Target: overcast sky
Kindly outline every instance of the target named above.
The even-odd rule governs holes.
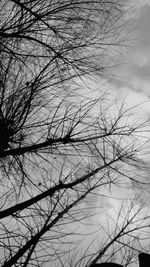
[[[150,35],[150,1],[139,0],[139,5],[137,0],[135,7],[132,7],[130,13],[131,11],[130,25],[131,23],[132,29],[131,38],[133,38],[131,45],[131,49],[126,50],[119,59],[123,64],[119,66],[118,74],[119,74],[118,80],[121,82],[118,82],[118,94],[130,95],[130,101],[133,105],[136,103],[136,99],[138,99],[137,101],[149,100],[150,94]],[[150,107],[149,102],[144,108],[148,112],[150,111]]]
[[[114,69],[114,79],[108,79],[95,77],[95,81],[88,81],[90,95],[93,88],[92,96],[96,98],[98,91],[101,95],[102,90],[111,93],[112,98],[117,99],[120,104],[124,101],[126,106],[126,108],[134,106],[143,102],[143,103],[136,108],[136,112],[133,115],[133,121],[135,116],[144,121],[149,118],[150,120],[150,0],[130,0],[132,6],[127,14],[127,20],[129,20],[131,33],[130,36],[129,47],[122,48],[118,57],[117,55],[113,63],[117,66]],[[107,237],[100,227],[103,225],[107,231],[107,219],[112,218],[116,223],[118,214],[121,207],[124,215],[128,212],[130,204],[130,200],[136,198],[139,196],[131,213],[131,217],[139,208],[143,208],[141,212],[138,216],[139,219],[146,214],[150,214],[149,210],[150,196],[150,185],[145,187],[143,192],[137,188],[133,188],[131,184],[125,184],[121,187],[112,186],[111,188],[100,188],[100,190],[96,196],[89,196],[87,203],[88,208],[91,208],[88,215],[90,216],[93,213],[100,212],[92,218],[88,217],[84,224],[79,224],[78,232],[87,234],[87,238],[82,242],[81,247],[86,249],[88,243],[91,243],[94,238],[98,237],[97,241],[93,247],[91,245],[92,250],[98,249],[98,244],[103,241],[103,237]],[[141,231],[139,236],[144,238],[143,242],[143,246],[150,244],[150,230],[146,228],[146,231]],[[150,173],[147,169],[143,174],[142,178],[147,182],[150,180]],[[145,155],[144,159],[147,164],[147,166],[150,165],[150,159],[149,155]],[[88,235],[98,229],[101,229],[100,231],[92,235]],[[138,267],[139,265],[137,261],[136,263],[131,265],[131,267]],[[122,202],[125,199],[124,207],[122,207]],[[149,132],[144,134],[149,137]],[[85,86],[87,89],[87,82]],[[112,224],[112,230],[114,225]]]
[[[117,100],[120,105],[124,100],[126,108],[134,106],[141,103],[135,110],[135,114],[133,114],[133,119],[138,117],[144,121],[150,118],[150,0],[131,0],[132,6],[127,14],[127,20],[129,20],[131,33],[130,36],[129,47],[123,48],[120,52],[118,57],[117,55],[113,63],[117,66],[114,69],[114,79],[108,79],[95,77],[95,81],[88,81],[90,96],[96,97],[99,91],[100,95],[102,90],[110,93],[113,98]],[[138,219],[142,218],[145,214],[150,214],[149,210],[150,196],[150,185],[145,187],[143,192],[137,188],[133,188],[131,184],[125,184],[121,187],[112,186],[111,188],[100,188],[100,190],[96,196],[89,196],[87,204],[91,211],[89,211],[89,216],[93,213],[100,213],[93,217],[88,217],[84,224],[79,224],[78,232],[82,233],[88,233],[87,237],[80,246],[86,249],[88,243],[90,244],[94,238],[98,237],[97,241],[93,247],[92,245],[90,249],[94,251],[106,236],[102,230],[101,226],[107,230],[107,219],[112,218],[116,223],[119,210],[121,208],[124,215],[128,212],[130,204],[130,200],[138,197],[138,198],[131,213],[131,217],[140,207],[143,210],[138,214]],[[144,238],[143,242],[143,246],[150,244],[150,230],[146,228],[146,231],[141,231],[139,236]],[[147,169],[143,174],[142,178],[147,182],[150,180],[150,173]],[[144,159],[147,164],[147,166],[150,165],[150,159],[149,155],[145,155]],[[136,263],[131,265],[131,267],[139,267],[138,260]],[[98,229],[101,229],[100,231],[92,235],[88,235]],[[150,133],[143,133],[149,138]],[[124,199],[124,207],[120,208]],[[85,86],[87,89],[87,80]],[[114,225],[112,224],[112,230]],[[135,234],[139,234],[139,230],[138,232]]]
[[[103,79],[103,88],[107,89],[116,97],[120,103],[124,100],[127,108],[138,104],[144,102],[143,104],[139,106],[136,110],[136,116],[138,115],[140,119],[145,120],[149,118],[150,120],[150,0],[145,1],[140,0],[136,0],[132,2],[133,6],[130,10],[130,23],[132,30],[130,35],[132,39],[130,42],[130,47],[124,50],[120,53],[119,57],[116,57],[115,64],[119,66],[115,68],[115,78],[110,81]],[[140,190],[136,188],[121,188],[112,188],[108,194],[108,190],[99,193],[103,194],[97,200],[97,207],[101,208],[104,213],[96,216],[96,220],[101,223],[107,215],[111,216],[117,219],[117,214],[122,202],[122,199],[128,199],[136,197],[140,193],[139,199],[136,204],[134,210],[136,211],[139,207],[143,207],[143,210],[139,216],[144,216],[142,215],[149,212],[150,194],[150,185],[145,187],[146,192],[140,192]],[[143,245],[150,244],[150,230],[147,230],[147,232],[141,230],[141,236],[149,238],[147,240],[143,241]],[[150,182],[150,172],[145,170],[144,176],[146,180]],[[147,163],[150,167],[150,159],[149,155],[145,155],[144,159]],[[133,267],[138,265],[138,263],[132,265]],[[149,133],[145,133],[145,135],[149,136]],[[97,87],[100,86],[98,81]]]

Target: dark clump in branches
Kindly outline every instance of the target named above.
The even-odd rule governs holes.
[[[15,134],[13,130],[14,129],[11,129],[12,124],[11,121],[4,118],[0,118],[0,150],[2,150],[2,151],[8,148],[9,148],[9,142],[13,141],[13,139],[12,139],[14,134]]]

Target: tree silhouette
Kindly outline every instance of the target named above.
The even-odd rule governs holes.
[[[95,98],[87,95],[88,85],[84,91],[79,84],[93,75],[107,75],[107,71],[110,66],[110,60],[113,49],[120,45],[125,45],[121,30],[124,5],[120,0],[102,1],[79,0],[48,1],[44,0],[26,1],[11,0],[0,2],[0,70],[0,147],[1,184],[0,237],[0,257],[1,266],[47,266],[50,261],[51,266],[67,264],[66,258],[69,253],[68,244],[76,245],[74,227],[88,217],[85,205],[87,197],[94,194],[98,194],[98,189],[119,183],[120,179],[128,179],[134,183],[138,183],[133,174],[140,163],[138,156],[141,146],[137,137],[142,125],[131,125],[127,121],[128,113],[122,106],[115,115],[108,107],[107,94],[101,94]],[[93,259],[94,264],[106,250],[107,245],[102,254],[97,254],[97,258]]]

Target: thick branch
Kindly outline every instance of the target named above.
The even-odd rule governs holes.
[[[113,164],[120,159],[118,158],[117,158],[113,160],[98,168],[97,168],[90,173],[89,173],[74,181],[67,184],[63,184],[61,183],[55,186],[40,194],[35,197],[9,208],[5,210],[0,212],[0,219],[4,218],[11,215],[15,213],[23,210],[34,204],[43,199],[49,196],[55,195],[53,194],[63,189],[71,188],[85,181],[97,173],[105,168],[106,168]]]

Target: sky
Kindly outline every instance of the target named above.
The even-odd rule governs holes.
[[[124,95],[129,95],[131,104],[134,105],[134,103],[144,101],[149,101],[150,93],[149,87],[150,85],[150,33],[149,29],[150,25],[150,1],[141,1],[130,9],[131,14],[130,23],[133,29],[131,33],[131,39],[133,36],[133,40],[131,43],[131,49],[128,49],[128,52],[123,54],[118,59],[122,64],[119,65],[119,69],[117,71],[118,76],[116,79],[116,86],[118,84],[118,97],[124,97]],[[150,109],[149,106],[149,102],[143,106],[144,111],[149,113]]]
[[[133,1],[133,6],[130,11],[130,22],[132,30],[131,35],[133,37],[133,41],[131,43],[131,48],[126,50],[126,52],[122,53],[117,60],[119,64],[119,69],[116,68],[116,76],[113,81],[113,88],[117,98],[120,102],[125,100],[126,105],[130,107],[138,104],[142,102],[144,103],[137,107],[136,117],[138,113],[138,115],[143,121],[150,118],[150,1],[144,1]],[[144,207],[141,213],[141,218],[145,212],[149,212],[145,210],[147,206],[149,210],[150,190],[150,185],[146,187],[146,194],[143,190],[140,195],[136,205],[135,209],[143,205]],[[116,193],[118,198],[122,196],[122,195],[127,198],[128,194],[136,196],[140,193],[137,189],[126,191],[123,189],[121,190],[113,191],[112,195],[115,197]],[[113,203],[109,210],[109,212],[115,216],[115,209],[119,208],[121,202],[117,199],[113,199]],[[149,155],[145,155],[144,159],[149,167],[150,164]],[[150,174],[148,171],[144,173],[147,180],[150,179]],[[149,231],[146,233],[148,239],[150,238]],[[141,231],[141,235],[145,236],[145,231]],[[146,245],[147,241],[143,241],[143,245]],[[144,134],[149,137],[149,132]],[[109,202],[112,203],[112,198]],[[138,267],[138,264],[134,265]]]
[[[128,13],[129,22],[131,31],[130,36],[129,47],[128,47],[121,51],[114,61],[114,65],[116,66],[113,71],[114,76],[110,80],[103,78],[91,82],[92,88],[102,88],[111,94],[120,104],[124,101],[127,109],[133,106],[138,105],[135,109],[135,112],[132,119],[137,118],[142,121],[150,120],[150,0],[133,0],[129,2],[131,3],[130,13]],[[144,215],[150,214],[149,208],[150,198],[150,185],[146,185],[142,190],[138,188],[128,187],[117,188],[113,186],[111,190],[101,190],[100,195],[97,199],[97,210],[99,209],[102,213],[94,217],[93,222],[101,224],[106,224],[108,217],[117,220],[118,211],[122,208],[122,199],[126,202],[123,209],[124,215],[127,211],[130,204],[130,199],[137,198],[136,204],[131,212],[132,216],[140,207],[142,209],[138,216],[139,221]],[[145,239],[142,242],[143,247],[150,244],[150,230],[146,228],[146,231],[142,229],[138,234]],[[147,169],[143,174],[145,181],[150,183],[150,171]],[[150,165],[150,161],[149,154],[145,154],[143,158],[148,168]],[[142,134],[149,138],[150,134],[149,132],[145,132]],[[135,267],[139,266],[137,261],[130,266]],[[139,222],[137,220],[137,226]]]
[[[142,122],[150,119],[150,0],[130,0],[130,10],[127,14],[126,19],[129,23],[130,36],[126,47],[118,51],[119,52],[114,59],[114,67],[112,69],[112,76],[110,79],[103,77],[94,77],[84,83],[81,83],[81,80],[77,81],[80,91],[82,91],[80,85],[82,85],[84,98],[85,98],[85,93],[84,89],[86,88],[87,97],[94,98],[101,95],[102,91],[109,94],[109,101],[116,101],[119,107],[124,102],[126,109],[136,106],[132,115],[131,120],[135,121],[138,119]],[[143,216],[150,215],[150,184],[145,186],[143,184],[143,189],[136,187],[133,188],[131,184],[126,183],[122,186],[113,186],[110,188],[100,188],[99,192],[94,196],[89,196],[86,207],[90,208],[87,219],[83,223],[76,226],[77,232],[82,235],[85,234],[85,239],[78,246],[78,252],[84,251],[90,243],[89,252],[94,251],[102,245],[101,242],[105,241],[107,236],[105,230],[108,230],[107,233],[111,233],[115,228],[116,221],[118,220],[118,225],[122,225],[126,217],[131,218],[139,209],[140,211],[134,221],[134,226],[138,227],[143,225],[141,224]],[[143,248],[150,244],[150,228],[138,231],[135,231],[135,235],[139,235],[143,239],[142,244]],[[142,178],[145,182],[150,183],[150,170],[146,169],[142,174]],[[143,157],[147,168],[150,164],[149,154],[144,154]],[[139,267],[137,253],[135,257],[135,262],[130,265],[130,267]],[[114,257],[113,261],[121,264],[122,255],[120,255],[118,259]],[[144,132],[142,136],[150,137],[150,132]],[[131,207],[131,200],[136,200],[133,207]],[[135,249],[139,249],[136,243],[135,245]],[[118,218],[118,213],[122,215]],[[80,236],[77,235],[77,241]],[[95,107],[95,115],[97,111]],[[148,149],[150,152],[150,144]],[[95,214],[93,217],[90,215]],[[146,252],[149,251],[142,249]],[[81,250],[79,249],[81,245]]]

